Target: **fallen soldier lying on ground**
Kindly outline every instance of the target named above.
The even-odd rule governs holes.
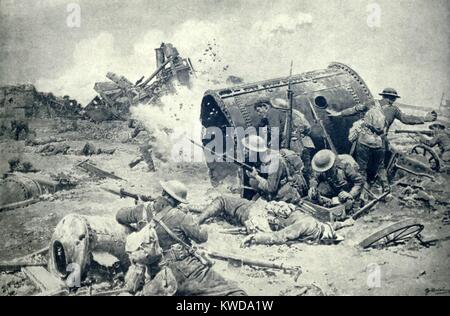
[[[221,216],[231,224],[245,227],[248,233],[253,234],[246,239],[245,243],[249,244],[251,242],[269,244],[281,244],[291,241],[311,241],[316,242],[328,240],[331,241],[340,241],[344,239],[336,234],[336,230],[353,225],[354,221],[350,219],[344,222],[328,223],[323,223],[313,218],[312,216],[299,211],[295,205],[282,202],[267,202],[261,199],[255,202],[241,198],[230,196],[219,196],[210,203],[203,211],[198,220],[199,224],[205,223],[208,219]]]
[[[40,153],[44,156],[48,156],[61,154],[66,155],[68,151],[70,148],[70,146],[68,145],[57,143],[59,144],[48,144],[37,150],[36,153]]]
[[[45,145],[50,143],[61,142],[65,141],[65,139],[63,138],[59,138],[51,136],[52,137],[44,138],[34,138],[28,139],[25,141],[25,145],[28,146],[36,146]]]
[[[81,155],[88,156],[95,155],[106,154],[110,155],[114,154],[115,150],[116,149],[106,149],[98,148],[94,145],[91,143],[87,142],[81,150],[77,152],[77,155]]]
[[[269,212],[269,218],[268,220],[273,231],[271,232],[260,232],[247,236],[244,240],[242,246],[245,247],[255,244],[274,245],[279,245],[294,242],[314,242],[333,243],[342,241],[344,238],[336,233],[337,230],[354,225],[354,219],[349,219],[343,222],[323,223],[315,219],[311,216],[300,211],[296,210],[290,213],[285,210],[282,212]]]

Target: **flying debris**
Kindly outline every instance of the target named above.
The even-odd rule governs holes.
[[[94,121],[119,120],[124,120],[128,119],[130,106],[141,104],[157,104],[160,97],[171,93],[175,93],[175,85],[191,86],[191,77],[195,72],[190,59],[181,57],[176,47],[169,43],[162,43],[160,47],[155,49],[156,61],[156,70],[146,78],[142,77],[134,83],[123,76],[110,72],[105,76],[111,81],[105,82],[96,82],[93,89],[99,94],[85,108],[86,113],[89,118]]]

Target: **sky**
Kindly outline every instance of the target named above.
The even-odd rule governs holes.
[[[172,42],[183,55],[191,58],[195,68],[211,78],[232,75],[242,76],[246,81],[262,80],[288,75],[290,60],[294,62],[294,73],[326,68],[330,62],[336,61],[348,64],[360,74],[374,94],[386,87],[396,87],[404,103],[434,107],[438,107],[443,91],[450,100],[449,11],[449,0],[317,0],[313,1],[293,0],[274,1],[266,0],[191,0],[187,1],[161,0],[96,1],[78,0],[0,0],[0,85],[30,83],[42,91],[51,91],[58,95],[68,94],[86,104],[95,94],[93,88],[95,81],[104,81],[108,70],[124,75],[133,81],[152,73],[155,68],[154,49],[162,42]],[[209,44],[214,46],[215,57],[202,55]],[[209,87],[203,83],[201,89]]]

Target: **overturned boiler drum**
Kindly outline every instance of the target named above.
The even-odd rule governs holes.
[[[36,181],[27,177],[15,175],[12,175],[0,181],[0,199],[2,206],[20,202],[38,199],[43,193],[43,190],[40,184]]]
[[[290,80],[294,97],[294,103],[293,107],[303,113],[311,125],[311,136],[317,149],[324,148],[324,135],[319,123],[315,121],[311,108],[312,105],[339,153],[349,153],[351,145],[348,139],[348,132],[352,125],[359,117],[355,116],[334,120],[327,115],[326,109],[341,111],[360,103],[368,103],[373,102],[373,97],[367,86],[359,75],[347,65],[340,63],[331,63],[327,69],[313,71],[287,77],[274,79],[217,90],[206,91],[201,104],[201,121],[204,128],[215,127],[222,129],[225,138],[225,131],[227,127],[239,127],[246,128],[258,126],[261,119],[254,108],[254,104],[263,100],[287,99],[287,91]],[[212,170],[213,174],[223,173],[224,164],[220,162],[222,168],[217,168],[217,163],[210,163],[209,167],[217,171]],[[286,118],[287,108],[274,108],[283,113],[282,117]]]
[[[124,268],[130,264],[125,249],[126,238],[129,232],[127,228],[117,223],[114,217],[86,216],[72,214],[63,218],[56,227],[49,246],[48,270],[57,277],[64,279],[71,273],[75,271],[79,273],[81,278],[85,277],[93,261],[96,253],[109,254],[116,257]]]

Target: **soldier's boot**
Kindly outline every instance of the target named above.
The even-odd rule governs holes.
[[[200,224],[204,223],[207,219],[218,216],[219,215],[224,211],[224,205],[223,198],[221,197],[217,197],[202,211],[200,216],[198,218],[198,223]]]

